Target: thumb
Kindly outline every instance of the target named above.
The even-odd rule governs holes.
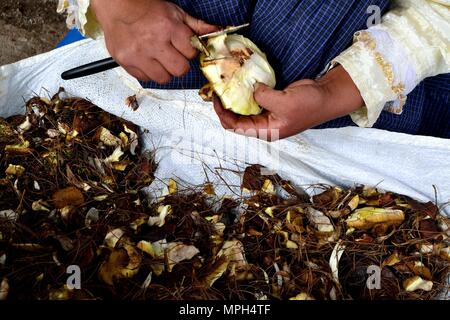
[[[198,19],[195,18],[186,13],[185,12],[184,21],[188,27],[189,27],[193,30],[195,34],[200,35],[201,35],[214,32],[219,30],[219,28],[218,27],[207,23],[202,20]]]
[[[267,110],[271,112],[275,112],[277,110],[281,103],[280,103],[284,96],[284,92],[273,89],[266,85],[258,82],[255,86],[254,98],[258,105]]]

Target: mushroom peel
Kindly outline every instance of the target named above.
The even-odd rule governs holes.
[[[221,100],[223,107],[241,115],[258,115],[262,110],[254,99],[253,94],[255,90],[255,85],[257,82],[266,84],[270,87],[275,87],[276,81],[274,71],[268,62],[265,54],[251,41],[241,35],[234,34],[230,35],[225,34],[216,37],[210,38],[206,45],[206,49],[200,54],[200,67],[203,73],[209,82],[205,87],[200,90],[200,96],[212,98],[211,90],[213,90]]]

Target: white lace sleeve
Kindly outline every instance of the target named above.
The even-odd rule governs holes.
[[[363,127],[371,127],[377,120],[382,110],[400,114],[406,101],[408,94],[423,80],[428,77],[450,72],[450,0],[395,0],[393,9],[383,17],[381,24],[355,34],[355,42],[350,48],[334,59],[334,62],[342,65],[350,75],[360,91],[365,102],[365,106],[351,115],[354,122]]]

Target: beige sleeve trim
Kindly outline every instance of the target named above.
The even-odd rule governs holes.
[[[57,11],[59,13],[67,13],[66,23],[69,29],[76,28],[84,35],[95,39],[101,37],[103,34],[101,27],[96,18],[94,13],[90,8],[90,0],[59,0]]]
[[[364,127],[372,127],[383,110],[398,114],[402,113],[408,94],[423,80],[428,77],[450,72],[450,0],[396,0],[394,4],[394,9],[384,16],[381,24],[355,34],[354,44],[340,55],[334,59],[333,63],[340,63],[350,75],[360,91],[365,103],[364,107],[351,114],[352,120],[358,125]]]

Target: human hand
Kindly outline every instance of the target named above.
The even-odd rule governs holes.
[[[223,108],[218,97],[214,97],[214,107],[223,127],[241,134],[257,137],[271,141],[288,137],[325,122],[348,114],[357,110],[365,104],[357,88],[348,74],[341,65],[332,70],[319,80],[302,80],[292,83],[281,92],[259,83],[253,97],[264,110],[262,114],[254,116],[241,116]]]
[[[181,76],[188,72],[189,68],[188,60],[193,59],[197,54],[197,50],[191,46],[191,37],[195,34],[199,35],[216,31],[217,27],[192,17],[185,12],[179,7],[172,3],[160,0],[91,0],[91,6],[104,31],[107,48],[112,57],[129,73],[140,80],[152,80],[162,84],[170,81],[171,76]]]

